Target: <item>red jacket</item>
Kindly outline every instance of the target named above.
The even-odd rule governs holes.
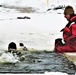
[[[76,51],[76,15],[73,15],[70,19],[68,24],[67,24],[63,30],[63,36],[65,43],[69,43],[72,47],[73,45],[73,47]]]

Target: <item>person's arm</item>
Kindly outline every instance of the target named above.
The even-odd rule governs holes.
[[[63,38],[65,42],[66,42],[69,37],[71,36],[70,29],[67,27],[65,27],[63,31]]]
[[[66,39],[67,43],[69,41],[70,42],[74,42],[76,39],[76,24],[72,24],[70,27],[70,33],[71,35]]]

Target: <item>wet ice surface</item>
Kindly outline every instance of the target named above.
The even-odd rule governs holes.
[[[66,58],[59,54],[52,52],[48,52],[44,51],[46,52],[32,52],[25,55],[25,60],[23,61],[17,62],[19,63],[11,64],[0,64],[0,73],[20,73],[25,74],[23,73],[30,74],[44,74],[46,72],[61,72],[66,73],[70,75],[75,75],[76,70],[74,69],[76,69],[72,62],[68,61],[67,58]]]

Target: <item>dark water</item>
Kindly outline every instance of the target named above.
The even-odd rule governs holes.
[[[68,61],[67,58],[64,57],[59,54],[52,52],[33,52],[26,54],[26,56],[24,60],[14,64],[0,64],[0,73],[18,73],[25,74],[23,73],[28,74],[42,74],[46,72],[46,71],[51,72],[59,72],[68,73],[70,75],[75,75],[76,70],[74,69],[76,69],[72,62]]]

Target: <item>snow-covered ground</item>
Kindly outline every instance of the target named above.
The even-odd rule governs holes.
[[[64,0],[64,1],[63,0],[0,0],[0,4],[3,5],[4,7],[9,7],[9,8],[12,7],[12,8],[15,8],[15,7],[33,7],[34,9],[36,9],[37,12],[46,12],[47,9],[52,8],[52,9],[59,6],[67,6],[67,5],[72,5],[74,7],[74,9],[76,9],[76,4],[75,3],[76,3],[76,1],[75,0]],[[57,10],[58,12],[61,12],[62,10]],[[50,12],[54,12],[54,11],[50,11]],[[10,10],[7,8],[7,10]],[[2,11],[3,11],[3,10]],[[16,12],[16,11],[15,11]],[[56,12],[56,11],[55,11]],[[63,13],[63,12],[62,13]]]
[[[62,33],[60,33],[60,31],[65,25],[66,24],[66,20],[64,18],[63,14],[55,14],[45,13],[41,14],[37,13],[39,14],[35,13],[36,14],[30,13],[31,14],[26,13],[22,14],[23,13],[18,13],[12,14],[14,13],[8,14],[7,12],[7,16],[4,12],[4,15],[0,15],[3,16],[0,18],[4,19],[0,21],[0,26],[1,24],[0,29],[0,33],[1,39],[0,37],[1,41],[2,41],[8,45],[9,42],[14,41],[19,42],[17,43],[22,42],[23,42],[26,46],[41,50],[53,50],[54,46],[54,42],[57,37],[62,37]],[[32,19],[17,19],[18,16],[25,16],[25,15],[30,17]],[[11,19],[13,20],[10,20]]]
[[[75,8],[76,7],[75,4],[76,1],[74,0],[68,0],[64,1],[60,0],[28,0],[30,1],[26,0],[0,0],[0,5],[3,5],[0,8],[0,35],[1,43],[2,45],[0,47],[4,48],[6,49],[9,42],[14,41],[17,43],[22,42],[28,47],[30,47],[41,50],[50,50],[52,51],[54,47],[54,40],[57,38],[62,37],[62,33],[60,33],[60,31],[67,23],[66,19],[65,19],[63,14],[64,8],[60,9],[55,9],[58,8],[60,5],[60,7],[64,7],[68,5],[72,5]],[[32,7],[31,12],[33,9],[36,11],[27,13],[21,11],[21,9],[25,10],[26,7]],[[27,16],[31,18],[32,19],[17,19],[17,17],[25,17],[23,16]],[[26,35],[25,33],[29,34],[30,35]],[[47,11],[48,9],[52,9],[48,11]],[[33,35],[32,35],[28,33],[32,33]],[[5,46],[2,46],[3,44]],[[34,32],[35,34],[33,34]]]
[[[0,31],[1,41],[2,41],[4,46],[1,45],[2,49],[4,47],[6,49],[9,42],[14,41],[17,43],[22,42],[28,47],[34,48],[40,50],[51,50],[51,52],[54,48],[54,42],[57,37],[62,37],[62,33],[60,33],[60,30],[65,26],[67,22],[65,18],[64,17],[63,13],[63,9],[53,10],[55,8],[62,5],[62,6],[70,4],[73,5],[75,1],[69,1],[68,4],[64,1],[62,2],[61,0],[59,1],[55,1],[55,4],[53,0],[51,3],[51,0],[28,0],[30,1],[26,0],[6,0],[8,1],[4,0],[0,0],[2,1],[0,2],[2,6],[1,8],[0,6]],[[22,8],[27,6],[27,7],[31,7],[35,9],[36,11],[37,12],[24,13],[17,11],[19,7],[20,8],[24,9]],[[32,19],[17,19],[17,17],[25,17],[23,16],[27,16],[31,18]],[[48,11],[46,10],[49,9],[51,8],[52,10]],[[26,33],[30,35],[28,35],[24,34]],[[29,34],[30,33],[34,34],[33,35]],[[61,3],[65,2],[64,3],[64,4]],[[31,35],[31,37],[29,36]],[[50,2],[47,2],[48,1]],[[59,13],[61,14],[58,14]]]

